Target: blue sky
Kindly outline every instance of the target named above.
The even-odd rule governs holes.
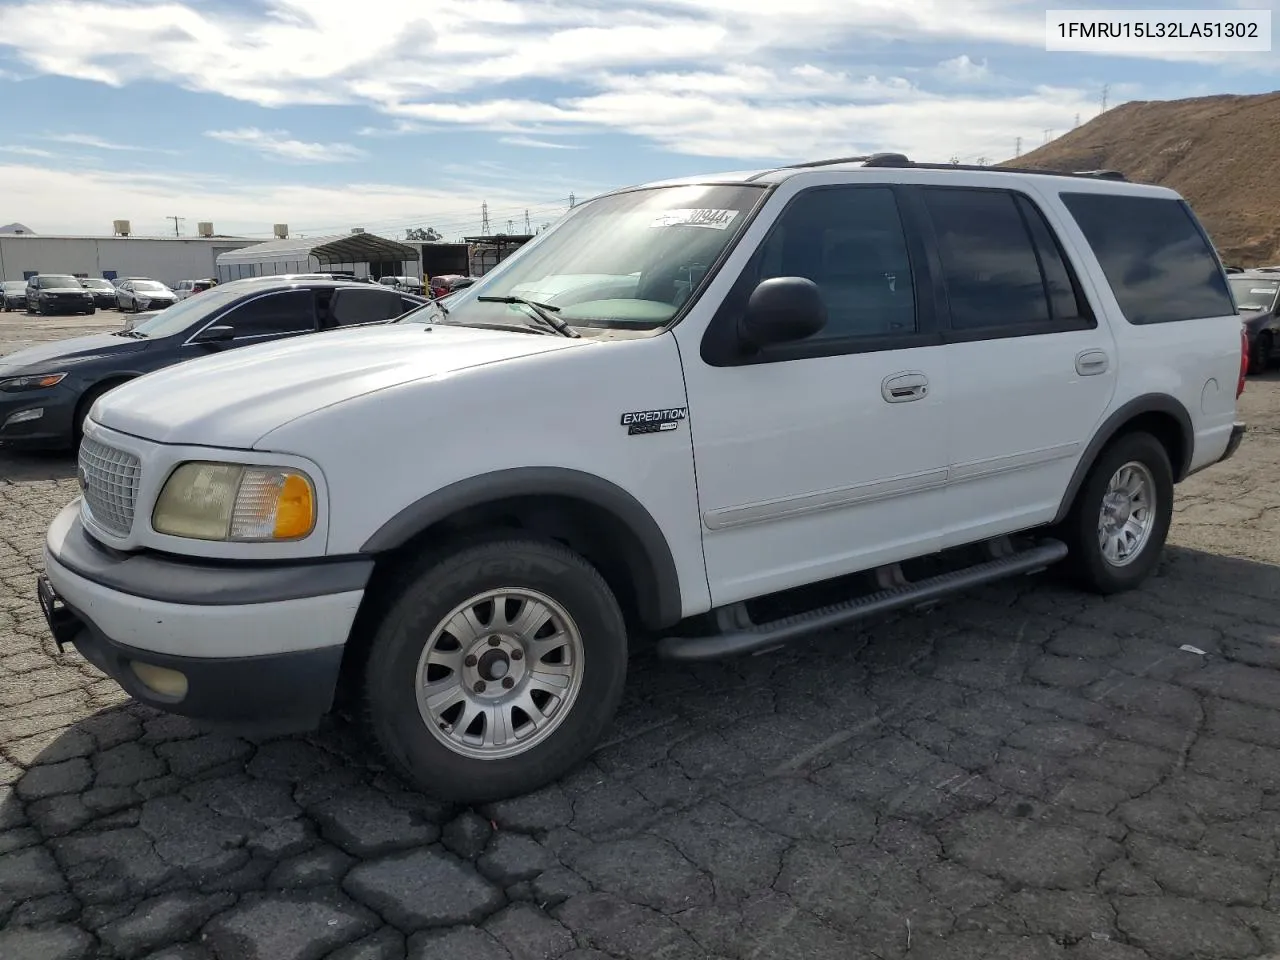
[[[106,233],[113,218],[131,219],[136,234],[172,233],[175,214],[188,235],[205,219],[220,232],[265,237],[277,221],[299,233],[343,232],[354,225],[395,237],[411,226],[434,225],[450,238],[479,231],[481,204],[487,202],[494,231],[559,217],[569,199],[651,179],[891,149],[920,159],[1007,160],[1021,136],[1024,151],[1098,114],[1104,84],[1112,106],[1129,100],[1272,91],[1280,86],[1280,57],[1273,53],[1127,56],[1045,52],[1044,5],[1003,0],[384,0],[0,0],[0,109],[7,135],[0,147],[0,222],[19,220],[41,233]],[[1264,2],[1167,2],[1124,6],[1191,9],[1271,6]],[[1103,6],[1054,2],[1053,8]]]

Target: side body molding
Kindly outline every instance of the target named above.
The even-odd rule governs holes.
[[[1153,413],[1167,415],[1177,422],[1181,438],[1181,456],[1172,464],[1174,481],[1179,483],[1186,475],[1194,452],[1194,432],[1190,415],[1182,403],[1167,394],[1147,394],[1130,400],[1111,414],[1098,428],[1077,464],[1053,522],[1060,523],[1065,519],[1077,494],[1099,453],[1127,423],[1140,416]]]
[[[517,497],[556,496],[584,501],[610,513],[630,531],[635,543],[620,543],[646,625],[655,628],[673,625],[681,620],[682,602],[676,565],[664,533],[649,511],[626,490],[593,474],[561,467],[518,467],[473,477],[445,486],[407,506],[381,526],[361,547],[362,554],[377,554],[398,548],[422,531],[464,509]]]

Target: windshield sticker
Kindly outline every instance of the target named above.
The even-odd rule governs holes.
[[[687,208],[669,210],[654,219],[650,225],[652,227],[662,227],[684,225],[723,230],[728,228],[736,218],[740,211],[736,210]]]
[[[1269,295],[1275,293],[1277,288],[1273,287],[1269,288],[1251,288],[1249,292],[1252,294],[1256,294]]]

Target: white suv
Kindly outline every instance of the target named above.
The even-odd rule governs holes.
[[[591,751],[620,702],[631,640],[657,635],[663,656],[693,660],[759,651],[821,629],[1063,561],[1085,587],[1108,593],[1136,587],[1155,567],[1170,523],[1174,483],[1233,454],[1245,428],[1235,420],[1245,361],[1241,322],[1216,253],[1188,206],[1173,192],[1097,174],[1061,175],[917,164],[895,154],[627,188],[581,205],[473,286],[392,324],[234,351],[155,372],[112,390],[93,406],[79,459],[83,495],[51,524],[39,594],[58,644],[70,642],[139,700],[189,716],[278,728],[312,726],[350,686],[390,761],[425,792],[479,802],[524,792],[559,776]]]

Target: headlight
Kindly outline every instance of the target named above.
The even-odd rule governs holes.
[[[33,375],[16,377],[0,380],[0,390],[8,392],[14,392],[52,387],[62,381],[67,376],[65,372],[40,375]]]
[[[316,523],[316,501],[313,482],[302,472],[286,468],[248,466],[225,463],[193,461],[182,464],[169,476],[153,510],[152,526],[159,533],[194,539],[225,541],[276,541],[301,539],[311,533]]]

